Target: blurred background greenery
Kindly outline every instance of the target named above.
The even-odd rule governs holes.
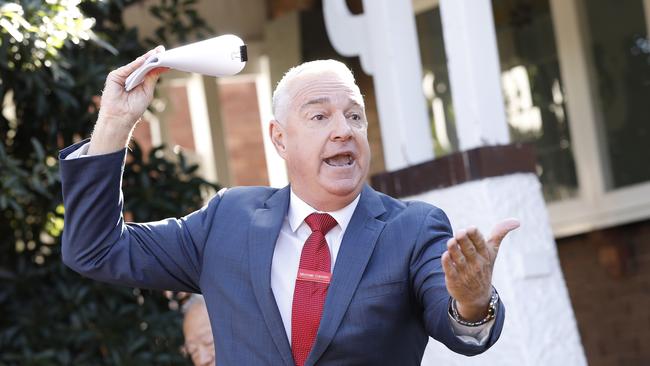
[[[179,351],[182,342],[181,315],[170,301],[160,293],[107,285],[85,279],[64,266],[60,259],[60,242],[64,214],[58,172],[57,155],[59,150],[90,135],[97,113],[97,105],[106,75],[113,69],[132,60],[154,44],[172,45],[205,36],[211,32],[194,9],[194,0],[163,0],[145,2],[150,11],[160,22],[155,39],[149,39],[142,44],[138,40],[138,29],[125,26],[121,15],[128,6],[143,5],[141,0],[21,0],[0,3],[0,138],[0,365],[154,365],[188,364]],[[196,176],[197,166],[187,164],[181,152],[170,158],[158,147],[145,156],[135,142],[125,170],[124,189],[127,217],[137,221],[145,221],[186,214],[202,206],[202,192],[218,187]]]

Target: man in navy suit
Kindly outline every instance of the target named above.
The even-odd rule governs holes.
[[[363,98],[348,68],[333,60],[309,62],[288,71],[273,93],[274,117],[269,132],[275,148],[287,163],[290,185],[280,190],[266,187],[242,187],[219,191],[204,208],[185,217],[148,223],[125,223],[122,214],[121,179],[126,149],[133,128],[150,102],[161,69],[152,71],[141,86],[125,93],[124,79],[150,56],[162,50],[158,48],[108,75],[98,119],[91,139],[64,149],[60,157],[66,215],[63,237],[63,260],[68,266],[90,278],[127,286],[203,293],[208,308],[219,365],[419,365],[429,336],[456,352],[471,356],[483,352],[498,340],[506,311],[491,283],[492,270],[501,240],[519,224],[514,219],[498,224],[487,241],[475,227],[453,234],[445,214],[434,206],[419,202],[403,202],[374,191],[365,182],[369,167],[370,154]]]

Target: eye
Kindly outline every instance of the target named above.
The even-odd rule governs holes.
[[[352,113],[348,115],[348,118],[354,120],[354,121],[358,121],[362,119],[361,115],[357,113]]]
[[[312,117],[311,116],[311,120],[321,121],[325,119],[326,118],[325,115],[321,114],[317,114]]]

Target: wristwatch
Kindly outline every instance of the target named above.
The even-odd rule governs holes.
[[[474,327],[482,325],[488,322],[496,317],[497,310],[498,308],[499,296],[495,288],[492,286],[492,294],[489,303],[488,307],[488,311],[486,317],[478,321],[472,322],[466,320],[461,317],[458,311],[457,306],[456,300],[450,296],[449,313],[454,320],[460,324],[465,326]]]

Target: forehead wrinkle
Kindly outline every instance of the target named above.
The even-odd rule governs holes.
[[[300,111],[312,105],[324,104],[328,104],[331,103],[330,98],[328,97],[317,97],[317,98],[309,100],[300,107]]]
[[[328,96],[318,96],[318,94],[334,94],[334,98],[338,98],[343,93],[347,95],[349,100],[352,100],[361,106],[363,106],[363,97],[358,90],[356,84],[350,85],[350,83],[335,76],[335,79],[321,79],[316,75],[304,75],[293,80],[290,85],[291,95],[291,99],[295,101],[315,91],[317,94],[313,99],[330,98],[327,102],[332,102],[332,99]],[[318,103],[310,103],[314,104]]]
[[[302,111],[311,106],[318,105],[328,105],[335,104],[341,101],[346,104],[344,109],[349,109],[353,107],[358,107],[362,109],[365,109],[362,96],[351,90],[347,90],[343,93],[338,93],[333,96],[315,96],[299,106],[299,110]],[[300,99],[310,92],[309,90],[299,90],[293,97],[293,102],[299,102]],[[331,90],[323,90],[325,94]],[[340,89],[332,89],[336,91],[340,91]]]

